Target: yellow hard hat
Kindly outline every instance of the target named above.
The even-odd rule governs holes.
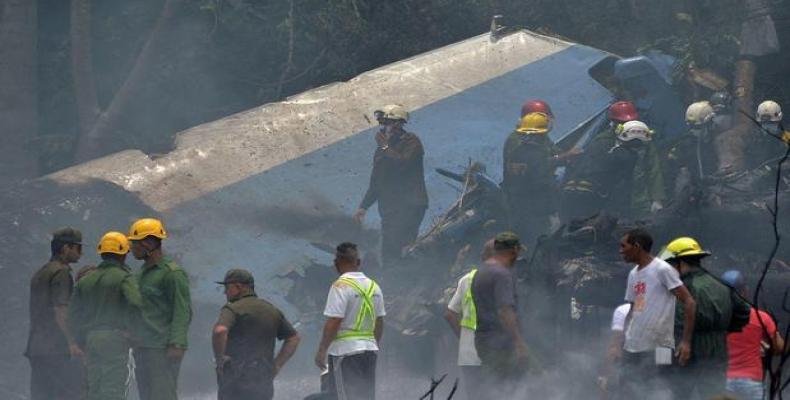
[[[129,250],[129,241],[125,235],[119,232],[111,231],[104,235],[99,242],[97,249],[98,254],[111,253],[121,255],[127,254]]]
[[[538,112],[527,113],[521,120],[517,132],[525,134],[544,134],[548,132],[550,127],[550,118],[547,114]]]
[[[149,236],[153,236],[162,239],[166,239],[167,235],[163,225],[160,220],[152,218],[144,218],[136,221],[131,227],[129,231],[128,238],[130,240],[141,240]]]
[[[680,237],[669,243],[659,257],[667,261],[679,258],[695,256],[698,257],[705,257],[711,255],[710,253],[702,249],[699,243],[694,239],[690,237]]]

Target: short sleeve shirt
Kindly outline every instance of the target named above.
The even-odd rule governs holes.
[[[361,306],[361,298],[355,289],[349,285],[339,280],[331,286],[327,299],[324,316],[332,318],[342,318],[340,332],[351,330],[355,324],[356,318]],[[378,346],[375,339],[360,338],[356,339],[333,340],[328,349],[328,355],[341,356],[355,354],[367,351],[378,351]],[[383,318],[386,314],[383,295],[379,286],[373,293],[373,304],[375,316]],[[355,280],[363,290],[368,289],[373,282],[361,272],[344,273],[340,278],[350,278]]]
[[[516,308],[517,304],[514,279],[511,271],[502,265],[490,263],[486,263],[477,273],[472,283],[472,292],[477,312],[476,343],[492,349],[508,349],[513,347],[512,339],[500,324],[498,312],[500,308],[507,306]]]
[[[460,331],[458,357],[458,366],[477,366],[481,365],[481,361],[478,356],[475,346],[475,331],[471,329],[462,326]],[[466,317],[467,310],[463,307],[463,301],[465,294],[469,288],[470,284],[470,274],[466,274],[459,280],[458,285],[448,305],[448,309],[460,315],[462,319]]]
[[[776,325],[772,317],[763,311],[759,311],[759,321],[758,318],[758,313],[753,307],[750,312],[750,319],[748,324],[743,328],[741,332],[735,332],[728,334],[727,340],[728,344],[729,362],[727,374],[727,378],[744,378],[762,382],[764,372],[763,370],[761,340],[772,340],[777,331]],[[765,331],[762,329],[765,325]]]
[[[674,348],[674,323],[676,299],[671,291],[676,288],[682,286],[682,282],[676,269],[664,261],[655,257],[652,262],[640,270],[636,266],[629,273],[625,300],[632,304],[630,323],[625,331],[625,339],[624,350],[634,353],[651,351],[658,347],[665,347]]]
[[[229,331],[226,353],[232,361],[257,360],[265,361],[268,365],[273,366],[275,344],[276,340],[285,340],[295,335],[296,331],[280,310],[270,303],[251,294],[229,303],[221,309],[217,324],[227,327]]]
[[[36,272],[31,280],[30,289],[29,311],[30,315],[30,328],[27,349],[25,354],[29,356],[64,355],[69,353],[67,340],[55,321],[54,306],[69,306],[73,290],[74,282],[71,269],[68,265],[56,260],[51,260]]]

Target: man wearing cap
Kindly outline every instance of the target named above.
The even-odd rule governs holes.
[[[129,267],[124,264],[129,248],[129,242],[124,234],[117,232],[109,232],[103,236],[98,245],[98,249],[102,262],[91,272],[78,281],[69,310],[69,321],[71,330],[78,343],[85,349],[86,355],[87,394],[84,400],[125,400],[127,392],[129,350],[131,346],[129,342],[129,334],[142,302],[136,280]]]
[[[377,145],[373,158],[373,167],[368,188],[363,199],[353,218],[360,223],[364,220],[367,209],[377,202],[381,221],[382,249],[382,261],[385,266],[390,267],[400,259],[402,249],[413,242],[416,238],[428,204],[428,199],[424,181],[423,158],[424,153],[421,141],[415,134],[405,131],[402,126],[408,121],[409,114],[401,105],[389,105],[374,113],[381,127],[375,137]]]
[[[476,274],[472,282],[472,296],[475,302],[477,322],[475,334],[475,347],[482,362],[482,379],[488,386],[485,390],[493,390],[501,395],[507,394],[522,377],[528,365],[528,350],[521,331],[517,310],[517,303],[513,269],[519,254],[521,246],[518,236],[511,232],[504,232],[496,235],[494,242],[494,255],[486,260]]]
[[[224,286],[224,292],[228,303],[221,309],[219,318],[214,327],[212,340],[218,383],[218,400],[272,399],[274,391],[273,382],[274,378],[295,352],[301,338],[280,310],[267,301],[257,297],[254,288],[254,278],[248,271],[241,269],[231,269],[226,274],[224,280],[216,283]],[[274,354],[275,343],[278,339],[284,342],[275,358]]]
[[[38,270],[31,279],[29,311],[30,315],[30,328],[27,346],[25,353],[31,364],[31,400],[67,399],[79,399],[82,391],[82,368],[80,359],[84,354],[68,328],[68,308],[72,294],[74,281],[70,264],[78,262],[82,253],[82,235],[79,230],[67,227],[55,231],[52,236],[50,261]]]
[[[682,237],[670,242],[660,257],[679,271],[682,282],[696,301],[695,319],[690,357],[687,363],[673,366],[669,375],[672,390],[678,399],[687,399],[696,390],[701,398],[705,399],[722,392],[725,387],[727,364],[727,332],[738,332],[749,322],[750,306],[731,289],[702,268],[701,260],[709,255],[694,238]],[[686,312],[681,308],[676,309],[675,328],[676,336],[678,335]]]
[[[359,270],[360,266],[359,253],[355,244],[346,242],[337,246],[334,264],[340,276],[333,284],[329,292],[324,313],[326,320],[318,350],[314,359],[316,365],[322,372],[328,370],[328,391],[339,400],[375,400],[375,375],[377,354],[383,331],[383,320],[385,312],[383,295],[378,285]]]
[[[187,347],[187,334],[192,315],[189,285],[189,281],[185,271],[172,260],[162,253],[162,240],[168,237],[161,221],[151,218],[144,218],[137,221],[131,226],[128,237],[131,243],[131,252],[136,259],[145,261],[137,277],[142,299],[141,316],[135,334],[134,354],[136,365],[136,375],[140,400],[177,400],[177,384],[181,362]]]

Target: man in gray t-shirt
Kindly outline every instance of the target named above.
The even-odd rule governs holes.
[[[472,294],[476,306],[477,326],[475,337],[475,346],[482,363],[482,370],[485,380],[499,388],[508,387],[507,382],[516,382],[521,378],[527,363],[527,348],[522,337],[517,315],[514,278],[512,270],[520,250],[520,241],[514,233],[506,232],[497,235],[494,243],[495,255],[486,261],[473,279]]]

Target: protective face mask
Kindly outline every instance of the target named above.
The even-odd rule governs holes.
[[[781,132],[780,127],[778,122],[764,122],[760,124],[763,130],[763,133],[768,133],[776,136],[781,134]]]

